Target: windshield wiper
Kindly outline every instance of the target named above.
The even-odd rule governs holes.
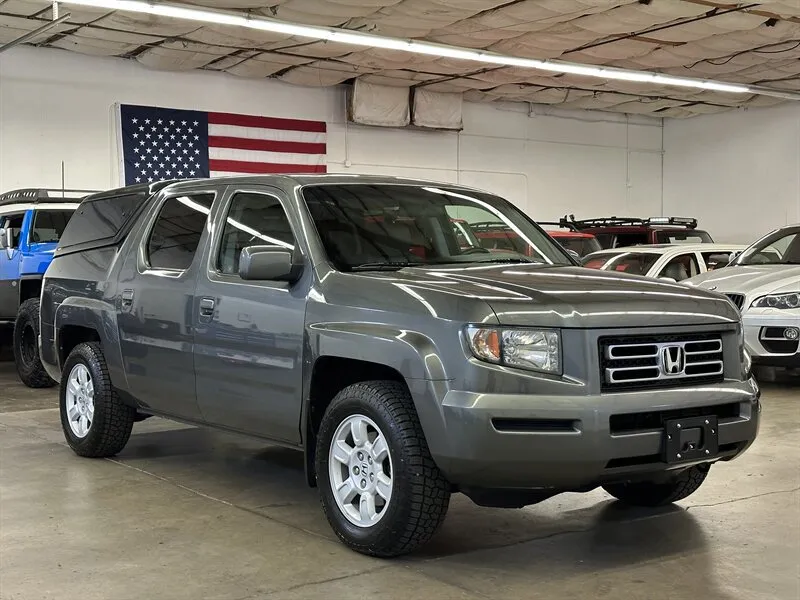
[[[486,263],[492,263],[525,264],[544,264],[540,261],[535,261],[530,259],[524,258],[494,258],[494,259],[475,261],[475,262],[483,264]]]
[[[354,266],[349,270],[353,271],[392,270],[399,270],[403,268],[414,266],[418,266],[424,263],[415,263],[407,261],[388,261],[384,262],[378,262],[366,263]]]

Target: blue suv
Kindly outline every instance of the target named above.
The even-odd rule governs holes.
[[[23,189],[0,194],[0,325],[14,326],[13,349],[17,370],[21,379],[28,387],[51,387],[54,383],[44,370],[39,357],[37,340],[39,333],[39,300],[42,278],[52,259],[55,249],[68,221],[77,208],[82,197],[90,191],[68,190]]]

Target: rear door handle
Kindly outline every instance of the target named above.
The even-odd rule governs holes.
[[[199,306],[199,312],[201,317],[209,318],[213,317],[215,306],[215,300],[212,298],[201,298]]]

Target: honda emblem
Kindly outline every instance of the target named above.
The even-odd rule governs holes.
[[[676,376],[683,375],[685,371],[686,361],[686,355],[684,347],[680,346],[666,346],[661,348],[660,357],[660,367],[664,376]]]

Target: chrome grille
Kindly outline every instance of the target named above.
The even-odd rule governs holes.
[[[745,295],[741,294],[725,294],[736,307],[741,311],[743,307],[745,300]]]
[[[663,387],[721,381],[724,369],[722,340],[720,334],[696,334],[638,337],[600,338],[600,362],[603,390]]]

